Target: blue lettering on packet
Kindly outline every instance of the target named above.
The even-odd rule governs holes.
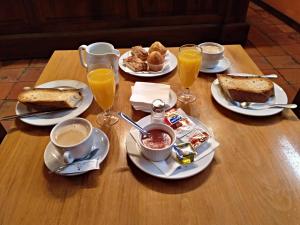
[[[169,119],[169,120],[171,124],[175,124],[176,123],[182,119],[182,116],[181,116],[177,114],[173,114]]]

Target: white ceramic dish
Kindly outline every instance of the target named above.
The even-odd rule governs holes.
[[[171,89],[170,88],[170,93],[169,104],[167,105],[166,106],[165,110],[168,110],[172,108],[176,105],[177,101],[177,96],[175,92]],[[141,111],[149,113],[151,113],[151,108],[148,109],[140,110]]]
[[[101,163],[106,157],[109,151],[109,140],[104,132],[96,128],[93,128],[94,136],[94,141],[92,149],[93,148],[99,148],[98,152],[96,154],[93,158],[98,159],[99,163]],[[53,142],[49,142],[45,150],[44,155],[44,162],[46,166],[50,171],[54,171],[57,168],[63,165],[64,165],[63,156],[52,143]],[[79,160],[78,162],[79,164],[75,164],[69,167],[73,167],[71,168],[66,168],[66,169],[55,173],[57,174],[65,176],[70,176],[79,175],[87,172],[91,170],[86,167],[89,166],[83,163],[81,165]],[[73,171],[75,172],[70,173],[69,170]],[[80,167],[77,166],[80,165]]]
[[[162,70],[157,72],[149,71],[147,71],[135,72],[130,69],[124,65],[123,60],[128,57],[131,56],[131,51],[128,51],[122,55],[121,56],[119,59],[119,67],[125,72],[132,75],[142,77],[155,77],[164,75],[169,73],[175,69],[177,65],[177,60],[176,56],[169,51],[167,51],[165,58],[165,64]],[[143,48],[148,51],[149,48]]]
[[[67,87],[78,88],[82,89],[81,94],[82,92],[83,99],[79,103],[77,108],[73,110],[69,110],[62,112],[55,112],[50,114],[25,118],[21,118],[22,121],[28,124],[38,126],[45,126],[54,125],[62,121],[76,117],[83,113],[91,104],[93,100],[93,95],[91,91],[88,86],[84,83],[76,80],[57,80],[48,82],[35,87],[40,88],[46,88]],[[19,102],[16,105],[16,113],[17,115],[25,113],[30,112],[30,109],[25,105]]]
[[[228,58],[224,57],[225,58],[221,59],[215,67],[210,69],[205,68],[201,68],[200,71],[200,72],[207,73],[217,73],[222,72],[228,69],[231,65],[231,64]]]
[[[190,165],[186,167],[181,167],[177,169],[174,173],[169,176],[167,176],[160,171],[154,164],[145,158],[140,154],[131,154],[128,152],[139,152],[138,146],[136,142],[129,133],[126,139],[126,147],[128,155],[131,161],[140,169],[146,173],[155,177],[166,179],[182,179],[190,177],[195,175],[199,173],[205,169],[211,162],[214,156],[215,151],[211,152],[199,160]],[[151,119],[149,115],[136,122],[143,127],[150,123]],[[210,133],[212,133],[206,127],[202,125],[199,121],[192,118],[194,122],[201,126],[205,129]]]
[[[218,81],[218,79],[215,79],[211,86],[211,92],[213,97],[219,104],[228,109],[234,112],[236,112],[244,115],[255,116],[268,116],[276,114],[282,111],[284,109],[280,108],[274,108],[258,110],[244,109],[235,105],[226,97],[222,91]],[[281,104],[287,104],[288,100],[287,96],[284,90],[279,86],[275,83],[274,84],[274,89],[275,95],[269,99],[266,103],[267,104],[274,104],[272,103]]]

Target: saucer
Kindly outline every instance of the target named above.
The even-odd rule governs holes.
[[[95,165],[95,162],[98,166],[106,157],[109,151],[109,140],[105,133],[99,129],[93,128],[94,135],[94,139],[93,148],[98,148],[99,150],[92,159],[79,161],[78,162],[67,167],[63,170],[59,172],[54,173],[65,176],[73,176],[82,174],[92,170],[96,169],[94,165],[89,165],[92,161]],[[64,165],[63,157],[56,147],[50,141],[47,146],[44,153],[44,162],[46,166],[50,171],[54,171],[57,168]]]
[[[228,58],[224,57],[223,59],[219,60],[218,64],[213,68],[210,69],[206,68],[202,68],[201,67],[200,72],[207,73],[217,73],[222,72],[228,69],[231,65],[231,64]]]

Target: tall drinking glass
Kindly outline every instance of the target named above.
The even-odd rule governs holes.
[[[103,126],[103,125],[110,126],[118,122],[118,118],[115,113],[110,111],[110,110],[113,105],[116,90],[116,86],[114,72],[112,65],[108,63],[102,63],[104,64],[99,64],[89,67],[87,77],[89,85],[93,93],[95,99],[98,105],[102,108],[103,112],[97,115],[97,121],[98,125]]]
[[[183,92],[179,94],[178,99],[180,101],[186,104],[192,102],[196,100],[196,96],[191,93],[190,92],[190,88],[196,79],[202,62],[202,57],[201,50],[197,45],[191,44],[187,44],[182,46],[179,48],[178,58],[179,72],[179,76],[181,83],[185,89],[184,90]]]

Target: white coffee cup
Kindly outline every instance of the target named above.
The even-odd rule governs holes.
[[[97,42],[86,46],[88,45],[81,45],[78,49],[79,51],[80,61],[83,67],[87,68],[88,72],[96,68],[98,64],[107,64],[109,63],[114,71],[116,85],[117,84],[119,83],[119,79],[118,72],[119,68],[118,61],[120,56],[120,52],[117,49],[116,50],[112,44],[104,42]]]
[[[198,45],[201,49],[202,53],[202,68],[212,69],[213,68],[218,64],[219,60],[223,59],[224,57],[224,47],[221,45],[217,43],[211,42],[205,42]]]
[[[72,163],[76,159],[82,158],[88,154],[92,150],[93,142],[93,127],[91,123],[87,120],[82,118],[72,118],[74,119],[69,119],[57,124],[52,130],[50,134],[50,139],[51,141],[62,155],[65,163]]]

